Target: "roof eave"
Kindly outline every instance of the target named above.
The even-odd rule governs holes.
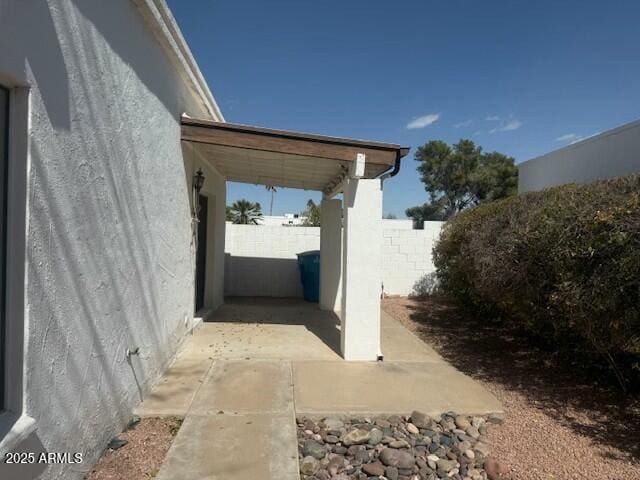
[[[179,74],[185,81],[194,95],[201,103],[203,107],[203,113],[213,120],[223,122],[224,117],[200,69],[169,8],[164,0],[131,0],[141,11],[144,18],[163,48],[177,68]]]

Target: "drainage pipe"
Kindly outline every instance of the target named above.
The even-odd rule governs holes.
[[[401,165],[401,159],[408,154],[409,148],[404,147],[397,151],[395,162],[394,166],[382,173],[377,177],[383,182],[387,179],[395,176],[399,173]]]

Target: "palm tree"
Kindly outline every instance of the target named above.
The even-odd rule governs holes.
[[[275,186],[268,185],[264,187],[268,190],[267,191],[271,192],[270,207],[269,213],[270,217],[273,213],[273,209],[274,195],[277,191]]]
[[[306,217],[304,224],[306,226],[316,226],[316,227],[320,226],[320,219],[321,221],[320,212],[320,207],[311,199],[309,199],[305,210],[302,215]]]
[[[245,199],[240,199],[232,204],[230,208],[231,219],[234,224],[248,224],[257,225],[259,224],[258,220],[263,217],[260,204],[258,203],[253,203]]]

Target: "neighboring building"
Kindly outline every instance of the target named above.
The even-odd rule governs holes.
[[[70,480],[83,478],[112,437],[122,431],[135,408],[172,361],[180,345],[205,314],[224,303],[226,181],[323,191],[321,239],[321,309],[340,310],[342,355],[349,360],[375,361],[380,354],[380,297],[382,262],[382,180],[396,174],[407,149],[394,144],[353,140],[223,123],[223,118],[164,0],[0,0],[0,295],[0,457],[9,452],[83,453],[83,464],[0,465],[0,479],[18,480],[36,478]]]
[[[260,225],[269,226],[300,226],[305,224],[307,217],[299,214],[287,213],[281,216],[263,216],[259,221],[258,219]],[[385,229],[413,229],[413,220],[409,219],[382,219],[383,225]]]
[[[577,142],[539,157],[524,162],[518,165],[519,173],[518,189],[519,193],[538,190],[567,183],[586,183],[594,180],[627,175],[640,172],[640,119],[605,132]]]
[[[263,216],[261,220],[258,220],[261,225],[270,226],[298,226],[303,225],[307,218],[307,217],[297,214],[287,213],[281,216]]]

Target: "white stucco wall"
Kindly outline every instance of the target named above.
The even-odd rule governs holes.
[[[342,301],[342,280],[343,264],[342,245],[343,241],[342,234],[342,223],[343,207],[341,199],[333,199],[323,198],[320,205],[321,210],[322,226],[320,230],[320,278],[319,307],[324,310],[337,312],[341,309]]]
[[[376,361],[381,356],[380,333],[380,311],[382,264],[381,254],[382,240],[382,181],[378,179],[357,179],[349,178],[344,182],[343,197],[342,240],[342,290],[340,315],[341,325],[341,354],[346,361]]]
[[[518,165],[519,173],[519,185],[518,189],[520,193],[538,190],[567,183],[586,183],[594,180],[627,175],[640,172],[640,120],[638,120],[589,138],[539,157],[529,160]]]
[[[193,321],[193,251],[190,214],[190,170],[197,160],[182,161],[179,116],[184,112],[205,117],[210,114],[187,84],[132,0],[54,0],[44,1],[0,0],[0,84],[30,87],[30,128],[25,295],[26,355],[25,413],[34,418],[36,430],[29,440],[52,452],[84,452],[84,464],[48,466],[42,479],[81,479],[110,439],[122,429],[133,408],[171,360]],[[219,245],[215,261],[222,263],[224,223],[215,236]],[[216,305],[222,298],[221,277],[216,288],[212,286],[209,300]],[[218,189],[223,182],[211,172],[207,190]],[[137,347],[141,353],[127,360],[125,350]],[[28,478],[13,469],[11,478]],[[224,207],[224,191],[215,192],[223,198],[217,211]]]
[[[303,251],[320,249],[320,229],[313,227],[291,227],[235,225],[227,223],[225,245],[226,257],[225,294],[237,296],[267,296],[302,297],[302,290],[295,260],[296,254]],[[385,293],[395,295],[407,295],[411,293],[414,284],[423,274],[435,271],[432,260],[432,250],[434,241],[438,238],[442,222],[425,222],[424,230],[413,230],[388,228],[387,220],[383,220],[382,273]]]
[[[218,171],[213,168],[192,144],[185,142],[182,147],[185,160],[186,180],[192,179],[195,172],[201,169],[205,178],[204,184],[200,194],[208,198],[207,232],[206,247],[205,276],[205,296],[204,301],[205,309],[214,310],[224,303],[224,285],[225,253],[224,249],[226,213],[226,180]],[[194,229],[198,227],[194,224]]]

